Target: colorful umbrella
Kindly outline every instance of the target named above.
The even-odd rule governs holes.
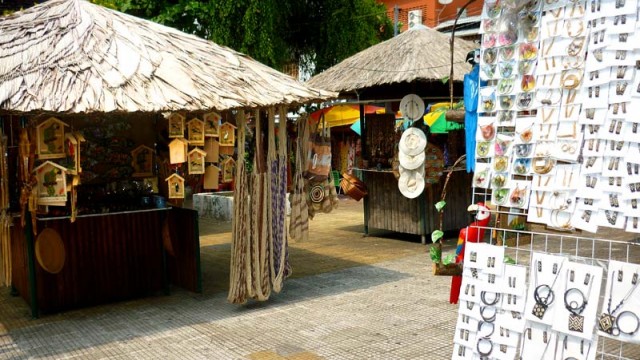
[[[318,121],[323,113],[328,127],[349,125],[353,124],[360,119],[360,112],[358,104],[339,104],[318,110],[310,114],[312,122]],[[369,105],[364,105],[365,114],[380,114],[385,113],[384,107]]]

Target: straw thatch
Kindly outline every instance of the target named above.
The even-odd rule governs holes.
[[[139,111],[150,112],[184,110],[226,109],[244,107],[259,107],[280,104],[299,103],[330,98],[336,94],[311,88],[244,55],[230,49],[174,29],[98,6],[82,0],[51,0],[0,20],[0,110],[20,112],[44,111],[74,113],[82,112]]]
[[[311,86],[338,92],[342,92],[383,85],[406,82],[419,81],[439,81],[449,76],[450,72],[450,36],[424,26],[416,26],[411,29],[393,38],[368,48],[350,57],[310,79],[307,84]],[[474,43],[456,37],[454,53],[454,80],[462,80],[464,74],[470,70],[469,65],[465,63],[466,55],[477,47]]]

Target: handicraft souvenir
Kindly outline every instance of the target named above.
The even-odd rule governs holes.
[[[178,113],[171,113],[168,118],[168,138],[180,138],[184,136],[185,117]]]
[[[170,199],[183,199],[185,194],[184,191],[184,179],[179,175],[174,173],[164,180],[168,182],[168,191]]]
[[[195,118],[187,122],[187,126],[188,140],[190,145],[195,146],[203,146],[205,139],[205,123],[201,120]]]
[[[204,133],[205,137],[219,137],[219,130],[221,115],[215,112],[211,112],[203,115],[204,125]]]
[[[37,185],[38,205],[65,206],[67,198],[66,171],[66,168],[50,161],[47,161],[34,169],[37,181]]]
[[[205,157],[207,154],[206,152],[198,148],[195,148],[188,153],[188,174],[205,174]]]
[[[135,149],[131,152],[133,172],[132,177],[147,177],[153,175],[153,159],[154,151],[149,147],[144,145],[140,145]]]
[[[60,120],[52,117],[39,124],[36,128],[37,140],[37,153],[39,159],[46,159],[65,158],[65,129],[68,125]]]

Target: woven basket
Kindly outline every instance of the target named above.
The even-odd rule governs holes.
[[[366,189],[366,185],[362,181],[355,177],[347,174],[343,174],[343,177],[340,182],[340,185],[345,194],[357,201],[361,200],[364,196],[365,197],[368,193]]]

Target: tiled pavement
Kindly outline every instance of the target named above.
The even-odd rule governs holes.
[[[243,306],[227,304],[225,291],[228,287],[230,224],[201,221],[201,234],[204,292],[200,295],[173,288],[171,296],[159,296],[68,312],[35,320],[29,319],[29,310],[22,299],[11,297],[6,289],[0,290],[0,359],[240,359],[263,360],[370,359],[450,359],[457,307],[447,303],[450,278],[433,276],[425,248],[418,237],[377,232],[362,238],[362,204],[343,199],[335,213],[318,215],[311,223],[311,234],[309,242],[292,244],[289,254],[295,272],[286,282],[283,292],[275,295],[266,303],[251,302]]]
[[[229,256],[229,224],[201,223],[202,252],[205,290],[202,296],[174,288],[170,296],[160,296],[67,312],[32,320],[23,299],[9,296],[7,289],[0,290],[0,359],[249,359],[256,360],[279,359],[301,360],[330,359],[449,359],[451,352],[451,344],[456,308],[447,302],[449,278],[432,277],[427,255],[418,238],[398,235],[394,238],[362,237],[362,204],[344,199],[334,214],[317,216],[311,223],[311,236],[309,242],[292,245],[290,256],[295,274],[286,281],[284,290],[265,303],[252,302],[243,306],[232,305],[226,302]]]

